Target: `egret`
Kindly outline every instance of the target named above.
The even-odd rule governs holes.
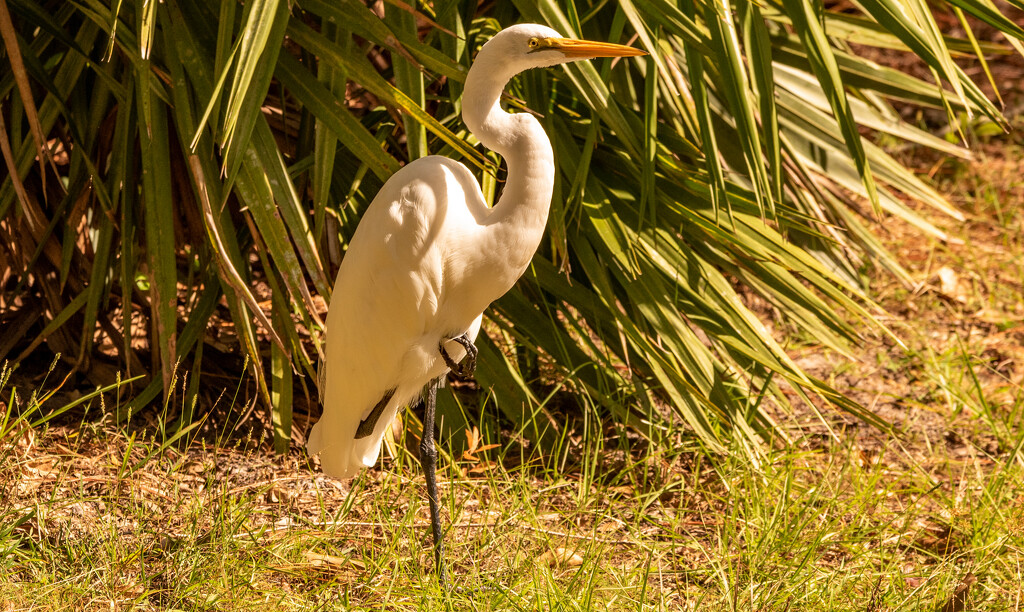
[[[476,350],[474,344],[485,308],[509,290],[527,268],[543,236],[552,196],[555,168],[552,147],[539,121],[529,113],[509,114],[499,104],[505,85],[521,71],[592,58],[642,55],[646,52],[628,46],[564,38],[550,27],[521,23],[498,32],[480,50],[466,78],[462,102],[464,123],[483,145],[501,154],[508,166],[507,180],[498,202],[489,208],[472,173],[462,164],[442,156],[428,156],[408,163],[386,182],[365,212],[351,240],[339,270],[327,316],[325,361],[321,364],[320,394],[324,412],[309,434],[307,446],[310,455],[319,454],[324,474],[345,479],[376,463],[385,432],[400,409],[419,397],[425,409],[419,457],[425,474],[437,571],[442,584],[446,583],[438,505],[434,427],[436,391],[449,371],[468,376],[475,368]]]

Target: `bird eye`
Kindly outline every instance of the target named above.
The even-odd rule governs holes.
[[[537,38],[531,38],[528,43],[528,46],[532,49],[536,49],[539,45],[539,39]]]

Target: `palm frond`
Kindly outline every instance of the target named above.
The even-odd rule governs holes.
[[[762,438],[778,434],[761,398],[787,407],[786,386],[884,427],[871,413],[802,371],[748,303],[754,294],[799,333],[835,351],[848,352],[859,322],[881,327],[859,275],[865,263],[883,266],[905,280],[909,276],[872,233],[874,218],[895,215],[942,239],[933,219],[906,206],[907,198],[927,203],[934,214],[960,217],[952,204],[868,138],[866,131],[959,157],[966,150],[900,119],[894,105],[910,103],[1006,124],[997,107],[953,60],[953,53],[979,56],[1021,51],[1024,31],[988,0],[858,0],[856,14],[834,12],[815,1],[654,0],[496,3],[472,10],[461,2],[385,3],[383,19],[361,2],[254,0],[210,4],[193,0],[0,0],[0,143],[7,173],[0,188],[1,325],[14,321],[28,332],[24,341],[0,342],[0,359],[27,355],[43,344],[101,385],[104,371],[145,372],[119,416],[182,392],[181,424],[194,420],[198,400],[229,354],[249,365],[257,394],[270,410],[277,450],[288,447],[293,406],[312,381],[330,280],[362,212],[385,180],[407,161],[432,153],[458,158],[474,169],[491,199],[501,184],[500,160],[477,144],[459,120],[461,86],[473,53],[493,31],[517,21],[538,21],[575,36],[638,44],[652,54],[645,62],[598,61],[520,76],[510,88],[510,105],[537,113],[553,141],[558,167],[549,238],[520,284],[490,309],[481,348],[479,405],[494,400],[505,420],[538,441],[563,427],[551,402],[556,392],[651,435],[684,422],[713,447],[724,448],[730,435]],[[860,57],[854,44],[916,54],[930,70],[932,83]],[[1003,42],[943,34],[934,15],[945,10],[966,24],[972,18],[1005,34]],[[172,387],[176,368],[191,372],[183,391]]]

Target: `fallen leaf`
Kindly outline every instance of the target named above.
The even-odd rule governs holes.
[[[482,437],[477,427],[475,426],[465,430],[467,440],[467,448],[463,453],[462,460],[473,462],[479,461],[479,457],[474,456],[478,453],[495,448],[499,448],[500,444],[489,444],[481,446]]]
[[[1019,317],[1012,316],[1008,311],[1000,309],[995,309],[987,307],[983,307],[972,315],[975,318],[986,323],[1002,326],[1008,326],[1017,323],[1021,321]],[[998,342],[1005,342],[1005,338],[999,337]]]
[[[51,456],[46,456],[34,459],[27,462],[22,465],[22,473],[27,476],[33,477],[48,478],[53,476],[57,471],[54,466],[58,458]]]
[[[194,460],[185,462],[181,469],[188,474],[198,476],[203,474],[210,470],[213,466],[212,461],[206,460]]]
[[[583,558],[573,550],[564,548],[554,548],[544,553],[537,559],[538,563],[549,565],[556,565],[562,567],[577,567],[583,564]]]
[[[268,489],[264,495],[264,500],[268,503],[274,504],[283,503],[289,503],[294,499],[295,495],[290,491],[277,485],[273,485]]]
[[[621,521],[608,519],[599,524],[597,528],[597,532],[606,533],[615,531],[620,528]]]
[[[480,437],[479,429],[475,426],[465,430],[465,434],[467,439],[467,449],[464,453],[471,455],[475,452],[480,442]]]
[[[18,438],[17,442],[17,446],[23,457],[28,455],[35,445],[35,439],[36,437],[35,430],[30,427],[26,427]]]
[[[354,566],[359,569],[365,569],[365,564],[355,559],[320,554],[312,551],[305,551],[305,557],[312,567],[323,569],[339,569],[347,565]]]
[[[472,451],[468,450],[464,451],[462,458],[462,460],[472,462],[477,462],[481,459],[474,454],[479,453],[501,446],[498,444],[488,444],[476,449]]]
[[[474,466],[465,471],[467,476],[472,475],[479,476],[484,474],[496,466],[498,463],[491,461],[486,461],[484,462],[475,464]]]

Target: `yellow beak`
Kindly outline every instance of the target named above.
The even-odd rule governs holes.
[[[540,40],[539,48],[556,49],[568,57],[575,58],[622,57],[648,55],[643,50],[627,46],[610,43],[562,38],[546,38]]]

